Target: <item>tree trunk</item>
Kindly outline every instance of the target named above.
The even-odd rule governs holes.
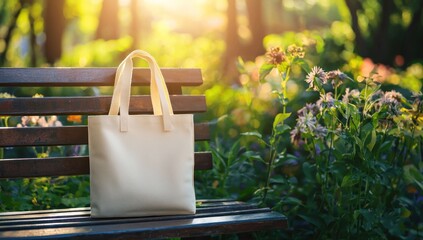
[[[119,36],[119,30],[118,11],[119,9],[118,0],[104,0],[102,6],[101,12],[100,13],[99,24],[96,33],[96,39],[101,39],[108,40],[117,39]]]
[[[7,29],[6,34],[4,39],[5,45],[4,51],[0,54],[0,66],[5,66],[6,62],[6,57],[8,50],[10,46],[10,42],[12,35],[12,33],[16,26],[17,20],[17,19],[22,11],[22,10],[24,7],[22,3],[21,4],[21,5],[16,11],[13,15],[9,26]]]
[[[65,18],[63,12],[64,8],[65,0],[45,0],[45,9],[44,24],[46,39],[44,49],[46,59],[47,63],[52,64],[61,57],[62,51],[62,42],[63,34],[65,26]]]
[[[134,49],[138,48],[140,44],[140,40],[142,36],[142,24],[141,15],[140,13],[143,9],[141,0],[131,0],[130,10],[131,12],[131,18],[130,35],[132,36],[133,40],[132,45],[132,49]]]
[[[423,38],[422,27],[423,5],[423,1],[418,1],[418,6],[415,11],[412,18],[411,22],[407,29],[405,33],[405,39],[403,47],[403,55],[405,62],[405,66],[411,65],[414,59],[423,59],[423,50],[422,46]]]
[[[237,75],[237,71],[236,67],[235,62],[240,53],[240,43],[238,33],[237,15],[236,0],[228,0],[227,17],[226,43],[226,55],[224,61],[223,70],[225,74],[228,78],[232,78]]]
[[[374,39],[372,44],[373,46],[373,59],[376,63],[380,63],[392,65],[393,55],[394,54],[392,50],[392,44],[390,44],[390,35],[389,31],[390,23],[390,17],[395,7],[394,2],[392,1],[382,1],[382,9],[380,23],[376,30]]]
[[[35,20],[31,12],[31,10],[28,15],[28,19],[30,28],[30,62],[29,66],[31,67],[35,67],[37,66],[36,49],[37,51],[36,38],[34,24]],[[32,5],[28,7],[32,9]]]
[[[363,56],[367,56],[368,54],[367,47],[361,32],[361,30],[359,26],[358,19],[357,11],[361,9],[362,8],[361,3],[356,0],[345,0],[345,2],[349,10],[351,17],[351,22],[352,30],[354,31],[355,35],[355,42],[356,50],[355,50],[359,55]]]
[[[248,14],[249,25],[252,35],[252,39],[245,50],[243,55],[249,60],[253,60],[257,56],[261,55],[265,52],[263,45],[263,39],[265,35],[265,28],[263,20],[263,16],[262,1],[252,0],[245,0]]]

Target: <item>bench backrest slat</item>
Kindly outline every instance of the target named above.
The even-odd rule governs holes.
[[[66,126],[62,127],[23,127],[3,128],[0,132],[0,147],[27,146],[44,146],[67,145],[81,145],[88,144],[88,128],[85,126]],[[201,123],[196,123],[194,127],[194,137],[196,141],[209,140],[209,129],[207,124]]]
[[[116,72],[116,68],[0,68],[0,86],[13,86],[26,87],[43,86],[47,87],[68,86],[113,86]],[[200,69],[161,68],[167,85],[194,86],[200,86],[203,82]],[[147,86],[150,82],[150,70],[147,68],[134,68],[132,86]]]
[[[86,125],[74,122],[73,125],[48,127],[35,126],[31,127],[19,127],[13,126],[0,128],[0,146],[4,151],[4,159],[0,159],[0,178],[15,178],[26,177],[79,175],[89,174],[89,156],[68,156],[76,153],[65,153],[64,155],[47,157],[43,155],[35,155],[26,151],[17,151],[12,154],[6,154],[7,151],[24,147],[55,146],[65,146],[74,147],[88,144],[88,129]],[[90,87],[113,86],[116,68],[0,68],[0,94],[3,88],[7,90],[29,87]],[[22,116],[46,116],[57,115],[62,122],[70,115],[81,115],[84,122],[87,115],[104,115],[108,114],[111,100],[111,96],[46,96],[39,98],[17,96],[13,98],[0,98],[0,117],[12,117],[15,124],[20,122]],[[202,84],[202,78],[200,69],[172,69],[168,68],[162,70],[171,95],[170,97],[175,114],[188,113],[199,113],[207,111],[205,97],[201,95],[182,95],[182,86],[198,86]],[[140,95],[131,97],[130,106],[130,114],[149,114],[153,112],[150,95]],[[210,169],[212,164],[212,153],[195,152],[195,170],[201,170]],[[150,70],[146,68],[135,68],[133,78],[133,86],[149,86]],[[204,141],[209,139],[209,129],[207,123],[196,123],[194,127],[195,141]]]
[[[89,156],[71,156],[69,157],[41,158],[26,158],[17,160],[15,159],[4,159],[0,161],[0,178],[11,178],[34,177],[60,176],[84,175],[89,174]],[[206,170],[212,168],[212,164],[211,154],[204,152],[199,152],[194,154],[195,162],[195,170]]]
[[[0,98],[0,116],[41,115],[76,115],[80,114],[85,115],[107,115],[110,107],[111,97],[59,97],[37,98],[26,98]],[[197,113],[206,111],[205,98],[204,96],[192,96],[172,95],[171,98],[172,105],[175,113]],[[151,114],[153,111],[150,96],[137,96],[131,97],[130,104],[130,114]]]

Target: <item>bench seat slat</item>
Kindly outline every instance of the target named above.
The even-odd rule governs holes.
[[[44,218],[24,220],[10,220],[0,224],[0,231],[20,230],[27,229],[47,228],[68,227],[73,227],[90,226],[112,224],[117,224],[136,223],[152,221],[163,221],[187,219],[192,219],[194,216],[185,215],[163,216],[137,218],[99,219],[91,219],[89,211],[78,213],[72,216],[67,216],[52,218]],[[199,218],[217,216],[225,216],[237,214],[239,215],[243,214],[266,213],[270,212],[270,210],[265,208],[258,208],[250,207],[245,209],[224,209],[212,212],[205,209],[198,209],[195,217]]]
[[[47,87],[66,86],[113,86],[116,70],[116,68],[0,68],[0,87],[6,87],[10,86],[17,87],[26,87],[43,86]],[[161,68],[165,80],[167,84],[171,85],[175,84],[181,86],[200,86],[203,82],[200,69]],[[145,86],[150,84],[150,70],[147,68],[134,68],[132,86]]]
[[[5,116],[21,116],[26,115],[28,116],[39,115],[104,115],[108,114],[112,97],[56,97],[34,98],[23,97],[21,98],[8,98],[0,99],[0,115]],[[191,96],[171,95],[170,97],[172,104],[175,113],[190,113],[205,112],[206,110],[205,96]],[[135,96],[131,97],[130,106],[130,114],[151,114],[153,110],[150,96]]]
[[[42,217],[49,216],[53,217],[58,216],[65,216],[62,214],[66,214],[76,212],[89,211],[89,207],[79,207],[77,208],[51,209],[43,210],[20,211],[8,212],[0,212],[0,221],[5,220],[16,218],[23,218],[25,219],[30,218],[34,218],[34,216],[40,216]],[[239,206],[237,207],[246,205],[251,206],[251,204],[230,199],[197,199],[196,202],[199,207],[203,209],[208,207],[209,209],[214,208],[225,206],[225,207],[229,206],[231,207],[234,205]]]
[[[267,208],[259,208],[254,205],[233,201],[217,201],[215,202],[207,202],[213,205],[206,208],[203,204],[198,206],[196,215],[162,216],[133,218],[103,219],[91,219],[89,216],[89,208],[78,208],[71,212],[70,209],[50,211],[52,210],[40,211],[33,211],[23,215],[16,214],[11,216],[4,216],[0,215],[0,238],[17,237],[29,238],[46,237],[53,233],[56,238],[62,238],[83,239],[95,236],[102,239],[125,238],[156,238],[175,237],[196,236],[270,229],[286,227],[286,219],[283,215],[273,212]],[[87,228],[91,231],[86,232]]]
[[[63,127],[30,127],[24,128],[20,127],[8,128],[0,128],[0,147],[19,146],[46,146],[69,145],[81,145],[88,144],[88,126],[65,126]],[[207,123],[200,123],[194,125],[194,137],[196,141],[203,141],[209,139],[209,129]]]
[[[74,156],[72,157],[37,158],[7,159],[0,159],[0,178],[40,177],[51,176],[61,176],[84,175],[89,174],[89,156]],[[212,154],[209,152],[196,152],[194,156],[195,160],[195,170],[206,170],[212,168]]]
[[[188,237],[232,233],[238,233],[279,228],[280,229],[286,227],[286,220],[280,214],[273,212],[267,212],[265,213],[237,214],[222,216],[201,217],[188,219],[183,219],[156,221],[119,223],[114,224],[51,228],[31,229],[4,231],[0,232],[0,239],[10,239],[13,237],[21,239],[43,239],[53,235],[55,239],[140,239],[179,237]]]
[[[154,221],[166,219],[167,220],[171,219],[192,218],[192,215],[183,215],[161,216],[144,217],[101,219],[92,219],[90,216],[90,210],[89,206],[84,208],[78,208],[73,211],[67,211],[50,213],[46,210],[37,211],[37,213],[26,213],[24,212],[20,215],[4,216],[0,216],[0,230],[14,227],[16,229],[21,228],[22,225],[37,224],[41,224],[51,222],[55,222],[59,224],[70,222],[90,222],[86,225],[92,224],[123,223],[133,220],[133,222],[150,221]],[[272,211],[268,208],[258,208],[254,205],[235,201],[228,205],[221,204],[209,207],[199,206],[198,205],[196,214],[203,216],[207,215],[208,216],[227,215],[236,211],[239,214],[252,213],[267,212]]]

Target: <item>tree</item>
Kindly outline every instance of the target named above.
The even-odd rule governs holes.
[[[237,0],[228,0],[227,14],[226,43],[226,54],[224,68],[225,75],[232,79],[238,75],[238,73],[235,64],[237,58],[240,57],[247,60],[251,60],[258,56],[263,54],[265,50],[264,50],[262,42],[266,33],[263,20],[262,7],[262,1],[250,0],[245,0],[247,12],[249,28],[252,33],[252,39],[247,43],[242,44],[238,34],[238,25],[237,18],[238,14],[237,7]]]
[[[250,30],[253,34],[251,40],[245,49],[245,56],[247,59],[251,59],[259,55],[262,55],[264,51],[263,44],[263,39],[266,33],[264,24],[263,17],[262,1],[252,0],[246,0],[246,4],[248,17],[248,21]]]
[[[225,75],[230,78],[237,74],[237,71],[235,67],[235,61],[241,52],[238,31],[237,15],[236,0],[228,0],[227,3],[228,5],[226,13],[227,15],[226,40],[226,54],[223,66]]]
[[[99,24],[96,33],[96,39],[101,39],[108,40],[117,39],[119,36],[119,26],[118,13],[119,7],[118,0],[104,0],[103,2],[99,20]]]
[[[46,38],[44,49],[44,51],[47,63],[52,64],[61,57],[62,51],[62,43],[63,35],[66,23],[63,11],[65,3],[65,0],[46,0],[45,3],[44,29]]]
[[[401,1],[393,1],[377,0],[377,7],[380,12],[376,21],[369,21],[368,30],[368,36],[364,36],[362,27],[359,23],[359,17],[366,18],[364,5],[370,1],[344,0],[351,16],[351,25],[355,35],[355,49],[356,53],[364,57],[371,57],[373,61],[387,65],[399,65],[403,67],[407,67],[414,62],[423,60],[423,48],[420,46],[423,41],[423,21],[422,17],[423,5],[423,1],[419,0]],[[396,62],[395,59],[399,56],[404,59],[403,63]],[[411,19],[408,24],[403,17],[411,15]]]
[[[4,65],[6,62],[6,55],[10,46],[10,42],[12,37],[13,30],[15,29],[17,22],[17,20],[22,11],[24,7],[21,1],[19,6],[17,8],[12,15],[9,25],[7,28],[6,33],[4,38],[5,46],[3,51],[0,55],[0,66],[4,66]]]

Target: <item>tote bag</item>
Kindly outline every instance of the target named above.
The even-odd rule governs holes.
[[[192,114],[182,114],[174,115],[167,88],[161,72],[154,58],[145,51],[137,50],[128,55],[117,69],[114,88],[109,115],[88,116],[88,123],[90,172],[91,216],[95,218],[112,217],[132,217],[166,215],[194,214],[196,210],[193,178],[194,164],[194,127]],[[129,106],[133,64],[132,59],[136,57],[142,58],[149,63],[151,75],[150,93],[153,107],[154,115],[129,115]]]

